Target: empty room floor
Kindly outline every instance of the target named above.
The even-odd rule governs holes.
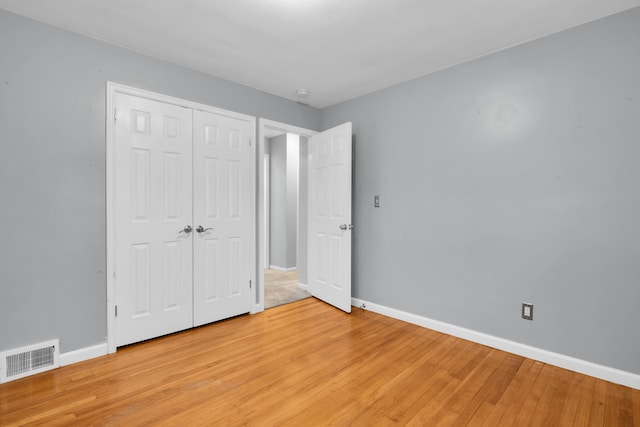
[[[0,385],[0,425],[258,425],[262,426],[381,425],[592,426],[640,426],[640,391],[582,375],[356,308],[349,315],[311,297],[254,315],[247,315],[123,348],[113,354]]]

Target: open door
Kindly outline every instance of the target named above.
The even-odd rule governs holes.
[[[308,183],[309,205],[309,228],[308,281],[309,290],[312,295],[348,313],[351,313],[351,231],[354,227],[351,223],[352,144],[352,124],[349,122],[312,136],[309,140],[309,172]]]

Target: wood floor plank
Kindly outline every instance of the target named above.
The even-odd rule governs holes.
[[[514,424],[525,402],[525,398],[530,392],[543,365],[530,359],[524,359],[517,373],[503,394],[488,414],[482,425],[486,426],[505,425]]]
[[[481,425],[484,418],[488,416],[491,406],[495,406],[517,373],[524,360],[522,357],[511,354],[506,354],[505,359],[488,380],[482,383],[474,395],[459,411],[460,415],[456,418],[456,422],[465,425],[470,424],[473,419],[473,424]]]
[[[568,392],[566,400],[559,416],[559,425],[573,425],[577,422],[583,423],[575,425],[585,425],[588,420],[584,419],[580,420],[576,419],[577,414],[581,412],[580,407],[581,403],[589,404],[590,398],[587,394],[589,391],[587,384],[591,380],[589,377],[577,375],[571,378],[571,383],[568,388]]]
[[[631,389],[614,384],[608,383],[606,384],[608,391],[606,396],[605,415],[605,420],[604,424],[611,425],[633,425],[633,413]]]
[[[544,391],[551,380],[551,376],[547,365],[543,365],[542,368],[536,378],[529,391],[526,392],[524,396],[524,401],[519,411],[515,420],[514,425],[531,425],[532,421],[531,421],[536,415],[536,408],[540,400],[543,396]]]
[[[633,409],[632,410],[633,415],[632,422],[633,420],[633,425],[638,426],[640,426],[640,392],[636,390],[629,390],[632,395],[632,400],[631,404]]]
[[[377,364],[378,368],[375,376],[376,384],[372,385],[368,382],[356,383],[357,390],[361,390],[356,394],[352,405],[346,406],[336,413],[331,422],[337,425],[344,425],[353,424],[359,421],[364,422],[380,421],[385,419],[395,423],[407,409],[425,393],[423,385],[427,377],[431,383],[434,375],[444,374],[448,382],[454,379],[448,372],[443,372],[435,368],[438,364],[436,358],[445,354],[444,348],[451,348],[450,342],[445,339],[440,339],[415,354],[404,352],[403,347],[399,347],[399,352],[393,360],[403,358],[412,362],[401,367],[395,361],[390,370],[388,360],[381,358]],[[360,370],[368,370],[367,364],[360,366]]]
[[[484,426],[489,427],[499,425],[514,425],[522,407],[525,402],[525,398],[533,386],[544,364],[530,359],[524,359],[518,371],[506,390],[483,422]]]
[[[481,425],[640,426],[640,392],[476,344],[359,309],[348,315],[312,298],[250,316],[243,316],[120,349],[117,353],[0,385],[0,426],[46,425],[51,426],[224,425],[289,426]]]
[[[537,404],[532,421],[537,425],[543,426],[554,425],[558,425],[561,414],[567,400],[568,391],[571,377],[566,375],[566,370],[556,367],[548,365],[544,368],[549,370],[552,380],[548,382],[546,388]]]
[[[594,426],[601,426],[605,425],[605,414],[606,394],[607,388],[605,382],[598,381],[594,381],[593,390],[594,396],[590,408],[589,421],[589,425]]]
[[[414,341],[422,341],[422,345],[426,347],[438,336],[432,333],[427,341],[410,337],[407,339],[404,334],[394,331],[385,338],[374,330],[375,341],[364,335],[360,345],[346,362],[340,368],[339,372],[331,377],[331,382],[324,387],[303,396],[298,395],[287,401],[286,408],[282,415],[270,421],[279,425],[288,422],[295,424],[300,416],[313,419],[315,412],[321,417],[327,418],[327,413],[336,408],[332,403],[335,396],[339,396],[345,402],[358,403],[358,399],[361,395],[360,391],[365,388],[374,390],[391,381],[404,369],[412,364],[409,360],[413,359],[411,347],[415,348],[412,352],[419,352],[421,346],[414,343]],[[388,352],[389,346],[379,347],[380,338],[389,343],[395,343],[391,347],[391,351],[385,355],[394,358],[395,363],[389,367],[388,359],[381,357],[382,353]],[[337,362],[335,358],[331,358],[330,362],[333,366]],[[321,402],[329,402],[331,406],[325,407]],[[314,378],[309,382],[312,384],[319,379]],[[349,342],[352,338],[344,336]],[[299,409],[305,408],[303,414]],[[291,417],[286,416],[290,413]]]
[[[511,355],[503,352],[492,350],[481,360],[469,374],[462,378],[458,387],[446,396],[446,400],[442,401],[438,411],[433,411],[429,413],[424,413],[420,420],[420,424],[425,425],[435,425],[440,424],[451,425],[461,418],[467,418],[468,413],[463,417],[463,412],[468,410],[473,414],[477,409],[480,402],[475,398],[486,383],[491,382],[491,378],[498,375],[498,371],[505,359]],[[468,420],[462,419],[461,425],[464,425]],[[485,390],[490,391],[487,387]]]

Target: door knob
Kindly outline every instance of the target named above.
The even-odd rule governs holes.
[[[178,232],[178,234],[183,233],[188,234],[192,232],[192,227],[189,225],[188,225],[183,228],[183,229]]]
[[[202,225],[198,225],[200,226],[197,226],[196,231],[199,233],[207,232],[208,231],[213,230],[213,228],[209,228],[211,227],[205,229]]]
[[[342,224],[344,225],[340,225],[340,229],[343,230],[351,230],[356,226],[349,224]]]

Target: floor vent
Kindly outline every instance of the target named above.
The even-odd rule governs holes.
[[[42,343],[28,346],[7,351],[0,352],[0,383],[3,383],[59,367],[59,340],[53,340]]]

